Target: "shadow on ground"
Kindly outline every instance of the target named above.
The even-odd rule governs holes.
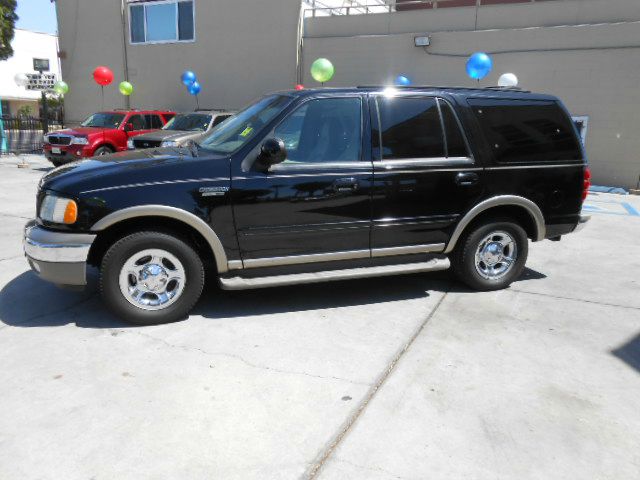
[[[224,291],[216,287],[206,290],[201,300],[192,313],[214,320],[218,319],[304,311],[392,302],[428,297],[431,292],[453,292],[477,294],[453,279],[449,271],[429,274],[421,274],[324,283],[242,291]],[[92,328],[96,329],[133,327],[109,313],[99,298],[95,271],[89,275],[89,285],[84,291],[79,292],[61,289],[40,279],[33,272],[24,272],[6,285],[0,293],[0,322],[15,327],[46,327],[73,324],[81,328]],[[547,276],[527,268],[520,280],[542,279]]]
[[[640,334],[639,334],[625,344],[618,348],[612,351],[613,355],[620,359],[639,372],[640,372]]]

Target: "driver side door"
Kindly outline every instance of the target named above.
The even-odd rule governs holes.
[[[296,264],[370,257],[369,245],[371,201],[370,194],[373,178],[372,164],[370,158],[367,105],[362,96],[353,94],[309,99],[299,105],[266,135],[265,139],[275,137],[283,140],[287,151],[285,162],[271,166],[266,173],[253,168],[232,179],[235,218],[240,249],[245,268]]]

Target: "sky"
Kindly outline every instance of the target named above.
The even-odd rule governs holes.
[[[20,18],[16,24],[16,28],[48,33],[57,33],[57,22],[55,10],[55,4],[48,0],[18,0],[17,13]]]

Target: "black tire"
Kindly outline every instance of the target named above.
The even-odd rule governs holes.
[[[513,220],[505,218],[486,221],[472,226],[462,235],[452,255],[452,265],[454,273],[459,280],[473,289],[481,291],[489,291],[503,289],[507,287],[521,275],[525,267],[528,254],[528,239],[525,230]],[[476,267],[476,255],[480,248],[481,244],[488,245],[485,241],[493,233],[497,235],[487,243],[498,243],[498,239],[505,238],[505,233],[512,239],[515,246],[516,258],[502,275],[487,279],[488,274],[486,270],[491,268],[491,265],[481,260]],[[508,247],[501,254],[509,258],[509,253],[513,253],[512,247]],[[506,264],[499,261],[494,265],[498,270]]]
[[[110,310],[125,321],[140,325],[149,325],[173,322],[185,318],[198,301],[203,290],[205,279],[205,274],[202,260],[193,248],[183,240],[175,236],[155,231],[143,231],[126,236],[114,243],[108,250],[103,258],[100,269],[99,288],[104,302]],[[120,274],[126,262],[141,252],[152,249],[159,249],[173,256],[179,261],[184,272],[184,285],[176,300],[166,306],[156,310],[145,310],[143,306],[135,305],[125,297],[120,285]]]
[[[114,150],[107,146],[102,146],[98,148],[94,151],[94,156],[99,156],[108,155],[114,153]]]

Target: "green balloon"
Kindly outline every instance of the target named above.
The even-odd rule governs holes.
[[[133,85],[129,82],[128,81],[124,81],[119,84],[119,90],[122,95],[129,96],[133,93],[134,89]]]
[[[63,95],[65,94],[69,91],[69,87],[67,83],[61,80],[55,83],[53,88],[56,94]]]
[[[312,63],[311,70],[311,75],[317,82],[324,83],[329,81],[333,78],[335,71],[333,64],[326,58],[319,58]]]

